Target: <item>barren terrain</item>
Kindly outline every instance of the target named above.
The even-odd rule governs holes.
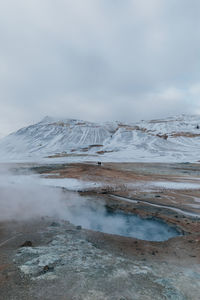
[[[85,188],[78,188],[78,193],[96,203],[104,203],[107,210],[114,212],[119,211],[136,214],[145,218],[150,217],[162,220],[172,226],[176,227],[181,235],[162,242],[154,242],[89,230],[74,225],[65,220],[57,219],[46,216],[24,221],[9,221],[0,223],[0,299],[99,299],[128,299],[163,299],[198,300],[200,287],[200,184],[199,176],[200,172],[200,164],[107,163],[99,165],[92,163],[77,164],[57,164],[39,165],[21,164],[8,166],[17,173],[26,174],[30,171],[40,175],[46,181],[52,183],[62,189],[67,198],[68,188],[62,184],[69,179],[80,180],[84,187],[84,183],[93,182],[98,185]]]

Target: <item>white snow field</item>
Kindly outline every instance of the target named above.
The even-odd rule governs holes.
[[[163,119],[128,123],[117,122],[95,123],[71,119],[59,120],[49,117],[45,117],[41,122],[21,129],[1,139],[0,140],[0,161],[12,161],[29,160],[31,161],[44,159],[52,162],[61,161],[100,161],[147,162],[198,162],[200,159],[200,115],[181,115]],[[53,156],[53,158],[46,158],[49,156]]]

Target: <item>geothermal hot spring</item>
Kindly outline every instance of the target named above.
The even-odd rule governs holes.
[[[113,212],[108,210],[104,202],[96,196],[81,196],[77,193],[73,192],[63,192],[62,189],[48,186],[49,187],[41,185],[41,182],[29,176],[20,176],[6,175],[4,174],[0,179],[0,195],[1,199],[0,204],[0,221],[11,220],[17,219],[18,220],[28,219],[45,216],[53,217],[68,221],[75,225],[79,225],[86,229],[103,232],[105,233],[137,238],[142,240],[157,241],[164,241],[181,234],[175,227],[174,227],[158,219],[152,218],[148,218],[144,219],[138,216],[120,211]]]
[[[143,240],[154,241],[164,241],[176,236],[180,235],[180,233],[175,227],[171,226],[163,221],[155,218],[142,218],[136,215],[130,213],[126,213],[122,211],[118,211],[114,212],[107,209],[105,205],[96,201],[93,203],[91,198],[86,198],[81,205],[73,204],[68,210],[67,220],[76,225],[81,225],[83,228],[106,233],[119,235],[128,237],[132,237]]]

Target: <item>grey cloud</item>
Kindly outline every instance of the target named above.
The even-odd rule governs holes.
[[[115,120],[133,121],[143,118],[150,118],[179,113],[199,113],[200,91],[197,87],[200,83],[199,73],[200,65],[199,55],[200,41],[200,20],[199,16],[200,4],[198,0],[180,0],[176,1],[168,0],[161,1],[157,0],[129,0],[125,1],[103,0],[68,0],[20,1],[8,0],[1,5],[0,16],[0,37],[1,41],[0,56],[0,103],[2,108],[0,112],[0,132],[6,133],[24,125],[37,121],[45,115],[52,115],[93,120]]]

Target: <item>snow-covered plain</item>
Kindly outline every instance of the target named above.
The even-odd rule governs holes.
[[[48,117],[44,118],[41,122],[21,129],[0,140],[0,161],[42,161],[46,160],[50,162],[65,161],[63,162],[80,161],[97,161],[138,162],[196,162],[200,160],[200,116],[196,115],[182,115],[158,120],[142,121],[134,123],[108,122],[106,123],[93,123],[74,119],[58,120]],[[50,158],[46,157],[54,156]]]
[[[65,188],[70,191],[81,191],[93,189],[100,187],[104,186],[102,185],[104,184],[90,181],[82,181],[77,179],[71,178],[41,178],[40,181],[41,184],[48,186],[58,187]]]
[[[181,182],[163,181],[158,181],[156,182],[149,182],[149,187],[157,187],[163,189],[183,190],[191,189],[193,190],[198,189],[196,190],[200,189],[200,182],[199,184],[195,183],[187,182]]]

